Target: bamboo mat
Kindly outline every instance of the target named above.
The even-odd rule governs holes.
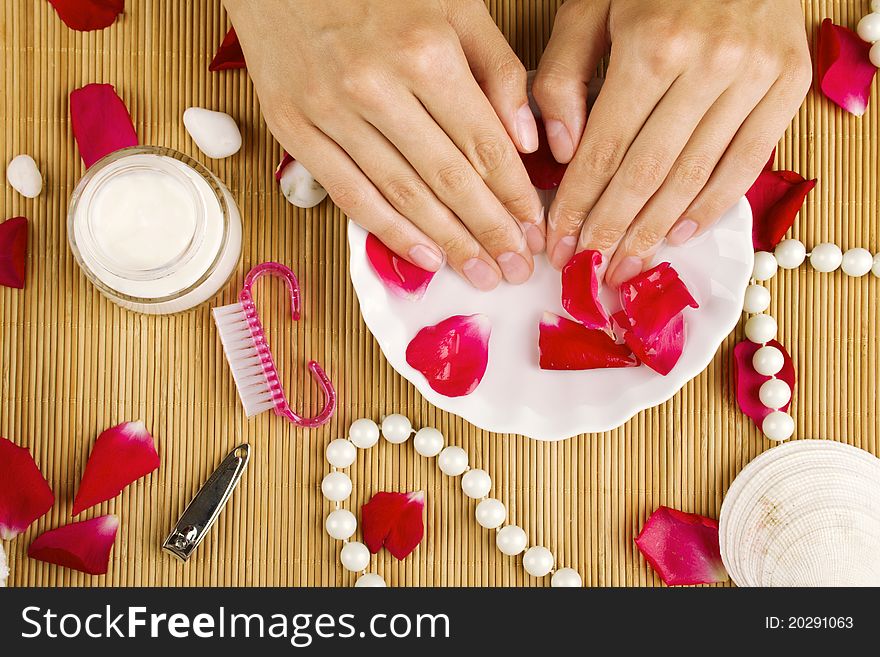
[[[280,152],[261,119],[253,88],[244,72],[208,73],[208,62],[229,25],[218,0],[127,0],[125,15],[106,31],[83,34],[66,29],[45,0],[5,0],[0,10],[0,151],[5,162],[22,151],[34,155],[47,181],[42,196],[30,202],[3,185],[2,218],[25,214],[32,224],[26,290],[0,289],[0,434],[31,449],[59,499],[56,507],[16,541],[6,543],[14,585],[271,585],[352,585],[354,577],[338,565],[339,544],[322,530],[329,504],[320,497],[324,447],[358,417],[403,412],[418,426],[435,425],[493,477],[495,492],[533,541],[551,548],[559,565],[577,568],[587,585],[659,585],[659,580],[634,548],[632,539],[652,510],[662,504],[717,517],[724,493],[739,469],[770,445],[736,408],[732,395],[732,347],[742,336],[741,328],[725,341],[712,365],[666,404],[640,414],[618,430],[552,444],[484,432],[432,407],[388,365],[362,322],[348,277],[344,216],[330,204],[299,211],[284,200],[271,177]],[[276,352],[282,363],[298,363],[287,375],[300,407],[318,406],[319,397],[301,363],[311,357],[324,364],[338,387],[341,407],[330,425],[310,432],[297,431],[271,414],[246,422],[206,305],[186,315],[156,318],[124,312],[101,297],[79,272],[66,243],[66,203],[83,169],[70,132],[66,96],[87,82],[112,82],[130,109],[142,142],[179,149],[204,163],[230,186],[245,219],[241,267],[215,304],[232,302],[247,268],[267,259],[291,264],[304,285],[304,320],[290,327],[280,293],[262,293]],[[878,454],[878,281],[870,276],[857,280],[803,269],[780,273],[769,285],[782,342],[790,348],[799,376],[794,407],[799,436],[843,440]],[[410,445],[393,446],[382,443],[360,457],[352,471],[355,510],[379,490],[427,490],[427,535],[418,549],[402,563],[381,552],[373,567],[393,585],[470,586],[548,585],[524,574],[520,563],[497,552],[492,536],[473,521],[475,504]],[[813,90],[780,145],[777,164],[820,179],[793,231],[809,247],[823,240],[880,251],[878,203],[880,97],[875,81],[874,96],[862,120],[843,113]],[[41,532],[69,521],[70,503],[94,439],[101,430],[122,421],[141,418],[157,439],[162,468],[85,516],[116,512],[122,523],[108,576],[90,577],[25,558],[27,544]],[[160,551],[159,545],[191,496],[229,450],[245,440],[254,447],[251,466],[212,533],[186,566]],[[488,3],[498,23],[526,64],[532,69],[549,35],[557,2],[519,1]],[[244,148],[223,162],[206,160],[183,130],[181,114],[191,104],[230,112],[243,128]],[[868,1],[805,1],[806,21],[813,39],[823,16],[852,27],[868,9]]]

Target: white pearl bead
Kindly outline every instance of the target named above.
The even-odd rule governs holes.
[[[514,525],[508,525],[498,530],[496,537],[496,545],[501,552],[509,556],[514,556],[519,554],[526,548],[527,542],[527,536],[524,530],[518,526]]]
[[[414,445],[415,449],[421,456],[428,457],[433,457],[438,455],[443,448],[444,441],[442,433],[434,427],[426,427],[419,430],[414,437]]]
[[[553,568],[555,560],[552,554],[547,548],[539,546],[535,546],[528,549],[523,557],[523,568],[531,575],[537,577],[542,577],[547,575]]]
[[[759,400],[765,407],[773,409],[781,409],[790,401],[792,392],[788,384],[783,380],[774,378],[763,383],[759,389]]]
[[[576,570],[569,568],[561,568],[554,573],[551,579],[551,587],[557,588],[572,587],[582,587],[582,580],[579,574]]]
[[[357,519],[351,512],[346,509],[336,509],[329,514],[325,522],[325,527],[329,535],[338,540],[344,540],[350,538],[355,532],[357,528]]]
[[[464,493],[469,497],[475,499],[480,499],[486,496],[489,492],[491,488],[491,479],[488,473],[481,469],[472,469],[463,474],[461,481],[461,486]]]
[[[810,262],[814,269],[820,272],[827,273],[835,271],[841,265],[842,257],[842,253],[840,247],[832,243],[822,243],[813,248],[810,258]]]
[[[350,478],[345,473],[336,471],[328,474],[323,478],[321,485],[321,489],[324,496],[328,499],[335,502],[345,500],[351,494],[352,488],[352,483]]]
[[[857,33],[861,39],[869,43],[874,43],[880,41],[880,13],[869,13],[860,20],[857,26]]]
[[[778,265],[775,256],[771,253],[764,251],[755,252],[753,271],[753,278],[758,281],[765,281],[770,279],[776,274]]]
[[[842,270],[848,275],[854,277],[860,277],[865,275],[870,272],[874,263],[872,254],[867,250],[863,248],[854,248],[846,251],[843,255],[841,263]]]
[[[467,454],[462,448],[455,446],[449,446],[442,450],[438,457],[438,466],[442,472],[449,476],[457,476],[465,472],[468,466],[468,458]]]
[[[880,252],[874,258],[872,272],[876,277],[880,278]]]
[[[382,435],[389,443],[400,444],[406,441],[412,433],[412,426],[410,420],[404,416],[399,414],[393,414],[384,418],[382,422]]]
[[[871,11],[875,13],[880,13],[880,0],[872,0],[870,7],[871,7]]]
[[[355,583],[355,587],[386,587],[387,585],[383,578],[379,575],[374,573],[368,573],[359,577]]]
[[[765,345],[757,350],[753,356],[752,364],[756,372],[764,376],[773,376],[779,373],[784,365],[784,355],[777,347],[770,345]]]
[[[370,553],[368,548],[361,542],[354,541],[345,544],[341,550],[340,557],[343,567],[350,571],[355,572],[362,571],[369,565],[370,559]]]
[[[752,342],[759,344],[765,343],[775,338],[778,329],[776,320],[772,316],[765,314],[758,314],[749,318],[745,325],[745,333],[747,338]]]
[[[507,513],[505,505],[497,499],[492,498],[488,498],[481,501],[476,508],[476,517],[478,524],[487,529],[494,529],[503,524],[507,517]]]
[[[762,429],[764,434],[768,439],[776,441],[784,441],[791,437],[794,432],[795,427],[793,418],[785,412],[776,410],[768,414],[764,419],[762,425]]]
[[[746,289],[743,306],[744,311],[748,313],[760,313],[764,311],[769,307],[771,299],[769,290],[761,285],[751,284]]]
[[[330,442],[326,449],[326,457],[329,463],[338,468],[347,468],[355,461],[357,452],[355,447],[349,440],[343,439],[337,439]]]
[[[357,447],[363,449],[367,449],[375,445],[379,438],[380,433],[378,425],[372,420],[367,418],[362,418],[353,422],[349,430],[349,440]]]
[[[869,58],[872,64],[876,67],[880,68],[880,42],[874,44],[871,48],[869,52]]]
[[[786,269],[794,269],[800,266],[804,261],[806,257],[806,247],[801,241],[794,239],[787,239],[780,242],[776,247],[774,253],[779,267]]]

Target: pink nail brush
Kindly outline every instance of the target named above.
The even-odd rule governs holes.
[[[287,266],[274,262],[267,262],[256,266],[247,275],[237,303],[212,309],[213,314],[228,363],[232,371],[236,386],[248,418],[271,409],[298,427],[311,428],[325,424],[331,418],[336,406],[336,393],[328,376],[317,362],[309,361],[308,367],[324,394],[325,404],[320,413],[310,418],[303,417],[291,409],[283,389],[253,298],[252,290],[254,282],[263,275],[272,275],[285,280],[290,294],[293,321],[300,320],[300,289],[296,276]]]

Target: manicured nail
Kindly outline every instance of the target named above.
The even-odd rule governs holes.
[[[616,287],[641,273],[643,267],[643,263],[642,259],[634,256],[628,256],[619,263],[612,274],[611,284]]]
[[[411,248],[408,254],[412,262],[422,268],[429,271],[436,271],[440,269],[444,262],[444,256],[440,250],[420,244]]]
[[[524,223],[522,225],[528,247],[530,251],[533,255],[537,254],[543,251],[545,247],[545,238],[543,232],[540,227],[534,224]]]
[[[683,244],[687,241],[694,235],[698,228],[698,224],[692,220],[686,219],[682,219],[671,229],[666,238],[666,242],[671,245],[676,246]]]
[[[538,149],[538,135],[537,128],[534,116],[528,103],[526,103],[517,110],[516,115],[516,127],[517,135],[521,148],[526,152],[530,153]]]
[[[528,263],[522,256],[514,252],[507,252],[498,256],[496,259],[507,281],[513,284],[520,284],[525,282],[530,277],[531,273]]]
[[[550,146],[555,158],[559,161],[564,162],[570,161],[574,154],[574,144],[570,134],[567,128],[560,120],[550,119],[545,122],[545,128]]]
[[[486,262],[478,258],[472,258],[463,264],[462,271],[473,286],[481,290],[487,291],[496,287],[500,283],[500,278],[497,272]]]
[[[555,248],[551,259],[552,265],[558,269],[562,269],[569,261],[575,252],[577,241],[576,237],[572,236],[567,236],[560,239]]]

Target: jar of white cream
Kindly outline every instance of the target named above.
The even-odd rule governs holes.
[[[80,181],[72,196],[68,214],[68,239],[75,258],[87,277],[107,297],[124,308],[150,314],[168,314],[187,310],[212,298],[227,281],[237,264],[241,250],[241,221],[237,207],[227,188],[213,174],[191,158],[170,149],[137,146],[114,152],[93,165]]]

